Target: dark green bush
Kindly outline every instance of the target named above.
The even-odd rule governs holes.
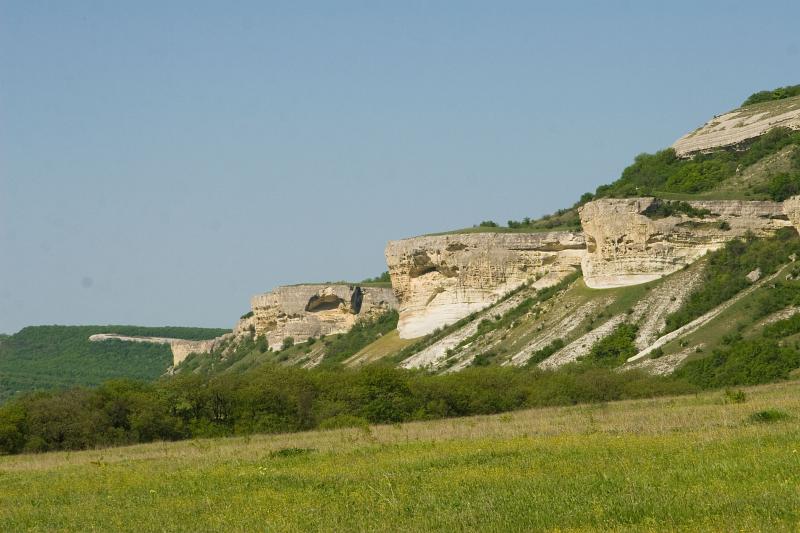
[[[630,357],[634,356],[638,351],[634,343],[638,330],[637,326],[632,324],[622,323],[615,328],[611,334],[597,341],[592,347],[588,356],[582,360],[582,364],[586,364],[605,367],[615,367],[621,365]]]
[[[774,339],[761,337],[754,339],[746,339],[727,346],[715,349],[710,356],[687,362],[675,372],[675,376],[686,380],[704,388],[761,384],[786,379],[791,371],[800,367],[800,352],[793,347],[783,346]]]
[[[361,283],[367,284],[372,283],[390,283],[391,281],[390,275],[388,271],[385,271],[378,276],[372,278],[368,278],[364,279]]]
[[[289,336],[288,336],[283,339],[281,347],[281,350],[286,350],[294,346],[295,342],[293,337]]]
[[[780,310],[784,309],[790,306],[800,305],[800,285],[796,282],[784,280],[776,280],[776,282],[767,287],[756,296],[754,318],[758,319]]]
[[[756,189],[759,192],[768,194],[770,198],[776,201],[783,201],[792,196],[800,194],[800,168],[799,170],[789,173],[780,173],[772,176],[766,184]]]
[[[543,361],[565,346],[565,342],[561,338],[551,341],[549,344],[533,353],[526,363],[527,366],[532,367]]]
[[[492,363],[495,358],[497,354],[492,351],[484,352],[476,355],[471,364],[473,366],[480,367],[484,367],[488,366]]]
[[[743,150],[719,150],[706,154],[697,154],[691,159],[679,159],[671,148],[652,154],[641,154],[635,158],[634,163],[625,169],[619,179],[611,184],[598,187],[595,197],[615,197],[650,196],[660,192],[685,193],[697,193],[710,190],[720,183],[767,156],[776,153],[788,145],[800,145],[800,133],[786,128],[775,128],[752,142]]]
[[[769,409],[756,412],[751,414],[748,418],[749,421],[755,423],[772,423],[786,420],[791,418],[789,414],[783,411],[775,409]]]
[[[778,100],[800,95],[800,85],[794,85],[792,86],[781,87],[770,91],[759,91],[749,96],[741,105],[743,107],[759,103]]]
[[[658,219],[680,214],[684,214],[693,217],[702,218],[712,213],[707,209],[695,208],[686,202],[680,201],[670,201],[656,200],[642,213],[652,219]]]
[[[727,388],[724,393],[724,403],[729,404],[734,404],[743,403],[747,400],[747,395],[745,391],[737,389],[733,389]]]
[[[455,374],[437,375],[374,365],[357,371],[304,370],[299,368],[265,365],[241,374],[222,374],[210,378],[194,374],[180,375],[154,383],[114,381],[92,390],[82,389],[28,395],[0,406],[0,453],[77,449],[182,438],[299,431],[316,428],[363,427],[368,423],[390,423],[446,417],[497,413],[519,408],[646,397],[690,392],[698,389],[684,381],[643,375],[634,372],[620,373],[600,368],[572,369],[546,373],[535,369],[496,367],[469,368]]]

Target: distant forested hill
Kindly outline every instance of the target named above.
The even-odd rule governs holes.
[[[116,341],[89,342],[89,336],[98,333],[117,333],[125,335],[169,337],[196,340],[213,338],[229,331],[213,328],[113,326],[34,326],[25,328],[13,335],[0,337],[0,403],[19,392],[41,389],[64,388],[79,385],[93,386],[109,379],[124,377],[135,379],[151,380],[163,374],[173,361],[169,346]]]

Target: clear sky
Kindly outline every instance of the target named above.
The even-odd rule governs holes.
[[[280,284],[344,279],[356,280],[385,271],[383,250],[387,240],[467,226],[488,218],[500,221],[540,215],[572,204],[581,193],[613,180],[637,153],[660,149],[713,116],[736,106],[753,91],[800,82],[800,1],[788,1],[469,2],[463,1],[346,2],[59,1],[0,0],[0,333],[39,323],[229,326],[248,309],[250,296]]]

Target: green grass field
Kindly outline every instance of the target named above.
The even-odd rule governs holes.
[[[93,451],[0,457],[0,529],[4,531],[243,531],[426,531],[633,530],[797,531],[800,526],[800,381],[747,389],[744,403],[726,403],[723,391],[694,396],[523,411],[502,415],[296,434],[164,443]],[[752,415],[773,410],[782,416]]]

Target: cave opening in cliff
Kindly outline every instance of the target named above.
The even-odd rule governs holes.
[[[351,298],[351,311],[355,314],[360,313],[361,306],[363,301],[363,292],[361,287],[356,286],[353,291]]]
[[[343,299],[335,295],[320,295],[322,296],[315,295],[310,298],[305,309],[308,312],[317,312],[333,310],[337,309],[344,303]]]

